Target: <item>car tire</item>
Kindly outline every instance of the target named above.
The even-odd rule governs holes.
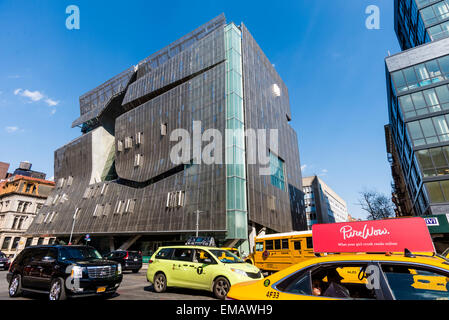
[[[230,284],[228,280],[224,277],[219,277],[214,281],[213,290],[214,295],[217,299],[224,300],[226,297],[227,293],[228,293],[230,288]]]
[[[49,296],[48,295],[50,301],[57,300],[66,300],[67,298],[65,290],[65,283],[63,279],[61,278],[55,278],[51,283],[50,287]]]
[[[167,287],[167,279],[164,273],[163,274],[162,272],[155,275],[153,284],[154,290],[155,292],[160,293],[165,292]]]
[[[21,295],[22,294],[22,290],[21,277],[19,274],[15,274],[12,278],[10,282],[8,290],[10,298],[11,297],[17,297]]]

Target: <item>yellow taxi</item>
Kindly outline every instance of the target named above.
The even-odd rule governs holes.
[[[420,218],[408,218],[406,219],[395,219],[314,225],[312,228],[314,252],[319,256],[307,260],[282,270],[262,280],[237,284],[232,286],[227,296],[228,299],[243,300],[270,300],[274,299],[287,300],[357,299],[378,300],[449,300],[449,259],[435,254],[435,249],[424,219]]]
[[[263,275],[257,267],[246,263],[238,257],[227,250],[220,248],[205,246],[194,246],[185,245],[179,246],[160,247],[154,254],[149,261],[147,273],[147,281],[153,284],[154,290],[159,293],[164,292],[167,287],[178,287],[210,291],[214,293],[215,297],[219,299],[224,299],[231,285],[255,279],[262,279]]]
[[[331,255],[313,258],[278,272],[262,280],[254,281],[233,285],[228,293],[227,298],[237,300],[316,300],[341,299],[405,300],[449,300],[449,261],[441,257],[429,255],[421,255],[399,254],[371,254]]]

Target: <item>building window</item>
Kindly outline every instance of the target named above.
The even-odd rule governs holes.
[[[25,246],[25,248],[31,246],[33,238],[27,238]]]
[[[124,210],[125,202],[124,200],[121,200],[117,202],[114,212],[116,214],[122,214]]]
[[[270,196],[266,199],[268,199],[268,209],[272,211],[275,211],[276,209],[276,197],[274,196]]]
[[[57,216],[57,212],[53,211],[50,215],[49,219],[48,219],[47,223],[51,223],[53,222],[55,217]]]
[[[143,132],[138,132],[136,135],[136,145],[138,146],[142,144],[143,142]]]
[[[96,217],[97,217],[103,214],[104,207],[105,206],[101,204],[97,204],[94,211],[93,216]]]
[[[160,127],[161,136],[163,136],[167,135],[167,125],[166,123],[162,123]]]
[[[126,137],[125,140],[125,149],[131,149],[133,145],[133,138],[131,137]]]
[[[107,203],[104,208],[103,213],[102,211],[103,216],[107,216],[111,213],[111,209],[112,205],[111,203]]]
[[[58,178],[57,188],[61,188],[65,185],[64,184],[65,179],[64,178],[60,178],[59,180]]]
[[[102,192],[99,194],[104,195],[106,194],[109,187],[109,185],[107,184],[103,184],[101,191]]]
[[[73,176],[69,176],[67,180],[67,186],[71,186],[73,182]]]
[[[43,204],[36,204],[35,214],[37,214],[39,211],[43,206]]]
[[[11,237],[5,237],[3,241],[2,248],[1,246],[2,250],[8,250],[10,245],[11,239]]]
[[[418,92],[412,94],[399,97],[399,102],[402,111],[404,115],[405,119],[412,117],[418,116],[449,109],[449,90],[447,85],[442,86]]]
[[[14,237],[14,238],[11,249],[12,250],[14,251],[17,250],[18,245],[20,241],[20,237]]]
[[[134,167],[137,167],[141,165],[143,156],[140,154],[136,154],[135,156],[134,163]]]
[[[125,205],[124,213],[133,213],[134,211],[135,206],[136,202],[136,199],[128,199],[126,202],[126,207]]]
[[[20,230],[22,229],[23,222],[27,219],[25,217],[21,217],[18,222],[17,229]]]
[[[117,150],[118,152],[122,152],[123,150],[123,142],[120,140],[118,140],[117,143]]]
[[[284,191],[285,191],[285,178],[284,165],[284,161],[272,153],[270,151],[270,163],[271,183],[272,185]]]
[[[417,65],[401,70],[392,73],[391,75],[394,87],[398,93],[403,92],[421,87],[423,87],[445,80],[449,78],[449,55],[438,59],[429,61],[424,64]]]
[[[425,119],[408,123],[408,129],[410,133],[411,138],[413,142],[414,146],[419,146],[423,145],[436,143],[449,141],[449,115],[444,115]]]
[[[444,147],[427,149],[416,151],[417,158],[423,173],[423,177],[431,177],[445,175],[449,175],[449,145]]]
[[[438,203],[449,202],[449,180],[444,180],[446,181],[429,182],[424,184],[430,199],[431,204],[432,203]]]
[[[423,21],[427,27],[428,26],[437,23],[449,17],[449,4],[445,1],[441,1],[443,2],[440,2],[420,10]]]
[[[166,207],[169,208],[173,208],[180,207],[184,206],[185,202],[185,191],[176,191],[174,192],[169,192],[167,195],[167,200]]]

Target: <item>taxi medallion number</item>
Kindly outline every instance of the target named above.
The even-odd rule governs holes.
[[[268,291],[266,295],[267,298],[275,299],[279,299],[279,292],[273,291]]]

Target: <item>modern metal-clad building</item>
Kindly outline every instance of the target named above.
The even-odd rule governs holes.
[[[226,22],[223,14],[214,19],[80,97],[80,117],[71,124],[80,127],[83,135],[55,151],[55,188],[29,230],[29,234],[50,234],[66,241],[79,241],[83,235],[89,234],[94,244],[102,250],[134,247],[146,252],[163,243],[180,242],[197,232],[203,236],[213,236],[220,244],[239,245],[248,253],[249,241],[264,227],[272,231],[283,232],[304,228],[304,207],[297,136],[289,123],[291,116],[287,88],[273,67],[244,26]],[[266,162],[255,161],[262,153]],[[50,222],[44,218],[53,213],[54,218]],[[266,137],[257,133],[269,131]]]

